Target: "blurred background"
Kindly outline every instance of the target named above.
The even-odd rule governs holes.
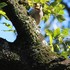
[[[41,21],[39,25],[40,25],[41,29],[40,32],[41,30],[42,35],[45,35],[45,28],[49,28],[50,30],[54,30],[58,28],[58,27],[63,28],[70,28],[70,0],[62,0],[62,2],[65,6],[64,10],[64,14],[63,15],[65,19],[66,20],[60,23],[56,18],[55,19],[53,15],[51,15],[47,22],[44,23],[44,21]],[[49,37],[45,38],[46,41],[50,40],[47,38]],[[50,0],[52,2],[55,0]]]

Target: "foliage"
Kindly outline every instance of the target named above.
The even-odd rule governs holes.
[[[3,7],[7,6],[7,4],[3,2],[2,3],[0,3],[0,32],[1,34],[0,34],[0,38],[6,39],[8,42],[14,42],[16,40],[16,37],[17,37],[17,32],[11,21],[9,20],[9,18],[7,17],[6,12],[4,12],[2,9],[3,9]],[[10,36],[12,39],[10,39]],[[8,35],[8,34],[10,34]],[[9,36],[9,37],[8,36]]]
[[[6,15],[6,13],[2,10],[0,10],[0,19],[3,15],[8,21],[9,19]],[[13,28],[12,27],[11,25],[7,23],[2,23],[9,28]]]
[[[34,3],[41,3],[43,8],[44,16],[43,15],[43,20],[46,21],[48,20],[51,14],[53,14],[55,17],[56,18],[61,22],[65,20],[63,16],[64,13],[63,8],[64,10],[64,5],[62,4],[61,3],[62,0],[55,0],[52,2],[49,0],[28,0],[28,2],[29,6],[33,6]]]
[[[3,2],[1,3],[0,4],[0,17],[3,16],[7,19],[9,19],[6,15],[6,14],[2,9],[6,6],[8,5],[4,2]]]
[[[8,5],[4,2],[3,2],[1,3],[0,4],[0,9],[1,9],[6,6]]]
[[[1,10],[0,11],[0,15],[6,15],[6,13]]]
[[[6,13],[1,9],[6,6],[8,5],[4,2],[3,2],[1,3],[0,4],[0,19],[3,15],[6,19],[10,20],[9,19],[6,15]],[[12,26],[10,24],[6,23],[4,23],[4,25],[10,28],[12,28]]]
[[[60,29],[60,28],[58,28],[52,31],[52,30],[46,29],[45,31],[47,36],[48,35],[50,40],[50,43],[49,44],[52,46],[51,49],[53,52],[56,52],[58,54],[61,55],[65,57],[68,58],[69,53],[70,54],[70,44],[69,44],[70,43],[70,39],[67,36],[69,35],[69,31],[70,31],[70,29],[66,28],[65,29]],[[52,50],[53,47],[53,50]],[[67,37],[67,38],[66,38]],[[68,39],[69,39],[69,40]]]

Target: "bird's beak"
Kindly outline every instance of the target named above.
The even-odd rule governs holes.
[[[36,4],[35,7],[36,9],[40,9],[40,4]]]
[[[37,5],[36,9],[40,9],[39,5],[38,7]]]

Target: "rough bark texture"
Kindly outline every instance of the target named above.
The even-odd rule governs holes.
[[[69,62],[70,60],[67,60],[60,62],[59,60],[58,62],[54,60],[58,58],[56,54],[52,52],[51,51],[49,47],[43,42],[44,40],[44,39],[39,30],[39,29],[36,24],[35,20],[29,16],[27,14],[26,8],[21,4],[18,3],[18,0],[1,0],[0,2],[6,2],[8,5],[4,8],[3,9],[7,14],[7,15],[12,22],[15,27],[16,27],[18,34],[17,40],[13,43],[9,43],[6,41],[2,39],[0,39],[1,44],[2,42],[0,49],[0,64],[1,68],[5,68],[9,69],[9,67],[13,69],[22,70],[69,70],[70,68],[70,66],[68,62],[67,64],[66,61],[68,61]]]

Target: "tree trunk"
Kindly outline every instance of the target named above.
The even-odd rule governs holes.
[[[69,63],[65,63],[66,61],[70,61],[70,60],[68,60],[60,61],[56,60],[60,58],[53,52],[51,52],[50,46],[47,46],[45,42],[44,37],[41,35],[40,30],[36,24],[35,20],[32,17],[28,16],[27,11],[24,5],[20,4],[19,4],[18,0],[1,0],[0,2],[6,2],[7,4],[7,6],[2,9],[6,12],[6,13],[9,18],[10,19],[17,30],[18,34],[18,36],[15,42],[13,43],[9,43],[6,41],[2,39],[0,40],[3,40],[3,45],[2,44],[1,48],[0,52],[1,51],[0,55],[1,63],[5,63],[1,65],[4,66],[5,66],[5,64],[8,69],[7,65],[8,65],[12,68],[13,67],[14,69],[14,65],[17,70],[16,66],[17,66],[19,70],[21,69],[24,70],[30,70],[28,69],[33,70],[61,70],[59,69],[64,70],[69,68],[70,69]],[[8,45],[7,46],[6,48],[2,46],[4,45]],[[10,65],[11,63],[12,65],[12,66]]]

